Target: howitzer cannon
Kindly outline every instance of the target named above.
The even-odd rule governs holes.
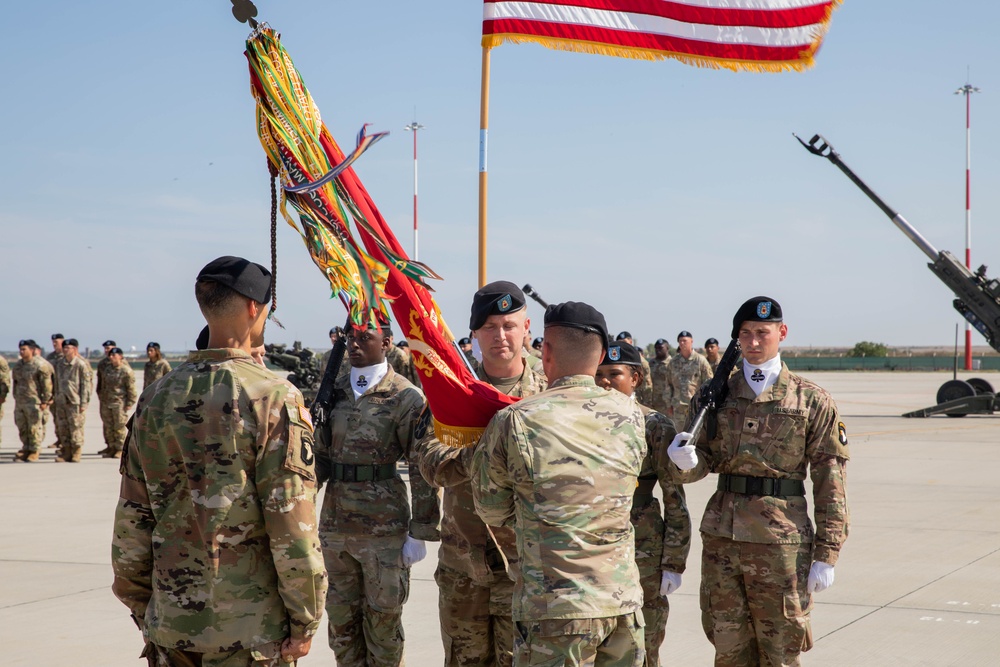
[[[302,392],[306,406],[310,405],[317,393],[322,375],[319,356],[309,349],[302,348],[301,342],[295,341],[291,349],[283,344],[265,344],[265,356],[272,364],[289,372],[287,380]]]
[[[812,154],[826,158],[836,166],[882,210],[905,235],[931,260],[927,267],[956,295],[952,305],[987,341],[995,350],[1000,351],[1000,279],[990,279],[986,277],[987,266],[982,265],[974,273],[950,252],[937,250],[900,214],[895,211],[847,166],[825,138],[817,134],[807,142],[792,134]],[[925,416],[942,413],[951,416],[963,416],[974,413],[992,414],[996,410],[1000,410],[1000,400],[985,380],[974,378],[967,383],[956,379],[946,383],[938,390],[938,406],[908,413],[903,416]]]

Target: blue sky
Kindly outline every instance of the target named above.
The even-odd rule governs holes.
[[[938,247],[964,257],[964,100],[951,93],[969,79],[984,92],[973,97],[973,265],[994,262],[989,275],[1000,274],[1000,129],[998,125],[1000,4],[979,1],[847,0],[837,12],[815,68],[803,74],[747,74],[552,51],[534,45],[504,46],[492,51],[488,278],[530,283],[549,301],[583,300],[603,310],[612,330],[630,329],[643,344],[688,328],[699,339],[726,336],[732,314],[744,299],[763,292],[783,303],[792,346],[850,345],[864,339],[899,345],[951,344],[956,321],[949,291],[927,270],[925,257],[833,165],[807,154],[790,135],[825,134],[852,168]],[[126,347],[157,339],[168,350],[188,347],[203,324],[191,292],[199,267],[220,254],[238,254],[266,263],[269,256],[269,189],[264,155],[257,140],[243,48],[247,29],[232,18],[228,0],[179,0],[159,4],[118,1],[18,3],[6,8],[6,94],[0,110],[5,158],[0,163],[0,283],[3,287],[0,349],[13,349],[21,336],[45,340],[56,329],[93,347],[110,336]],[[412,241],[412,138],[401,128],[415,118],[427,127],[420,133],[420,257],[445,277],[436,294],[454,331],[463,331],[477,274],[476,250],[481,4],[470,0],[343,2],[257,0],[261,18],[278,30],[339,144],[347,148],[364,121],[392,134],[363,157],[356,171],[407,249]],[[287,330],[269,329],[271,341],[324,345],[327,328],[345,318],[291,228],[279,227],[279,316]],[[540,331],[541,308],[530,307]]]

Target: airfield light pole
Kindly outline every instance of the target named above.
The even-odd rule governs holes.
[[[979,88],[968,83],[956,90],[954,94],[964,95],[966,102],[966,183],[965,191],[966,195],[965,229],[966,249],[965,257],[967,268],[971,269],[971,204],[970,200],[971,190],[970,186],[971,166],[971,131],[970,126],[971,112],[971,94],[980,92]],[[971,324],[966,321],[965,338],[965,370],[972,370],[971,329]]]
[[[414,121],[412,123],[404,127],[404,131],[413,131],[413,209],[413,259],[418,260],[418,172],[417,149],[417,134],[420,129],[426,127]]]

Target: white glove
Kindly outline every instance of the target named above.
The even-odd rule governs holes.
[[[807,588],[809,593],[816,593],[821,592],[831,586],[834,582],[834,567],[826,563],[819,561],[813,561],[808,578]]]
[[[425,544],[423,540],[419,540],[407,535],[404,542],[401,553],[403,566],[408,568],[424,559],[427,553]]]
[[[665,597],[680,588],[682,581],[682,574],[667,571],[663,571],[661,576],[660,595]]]
[[[698,461],[696,450],[694,444],[690,442],[693,434],[686,432],[679,432],[673,439],[667,450],[668,456],[680,470],[684,471],[692,469],[697,465]]]

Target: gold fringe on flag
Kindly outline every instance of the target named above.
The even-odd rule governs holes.
[[[475,446],[478,442],[485,430],[485,427],[467,427],[447,425],[441,423],[435,418],[433,422],[435,437],[443,444],[451,447],[466,448]]]

